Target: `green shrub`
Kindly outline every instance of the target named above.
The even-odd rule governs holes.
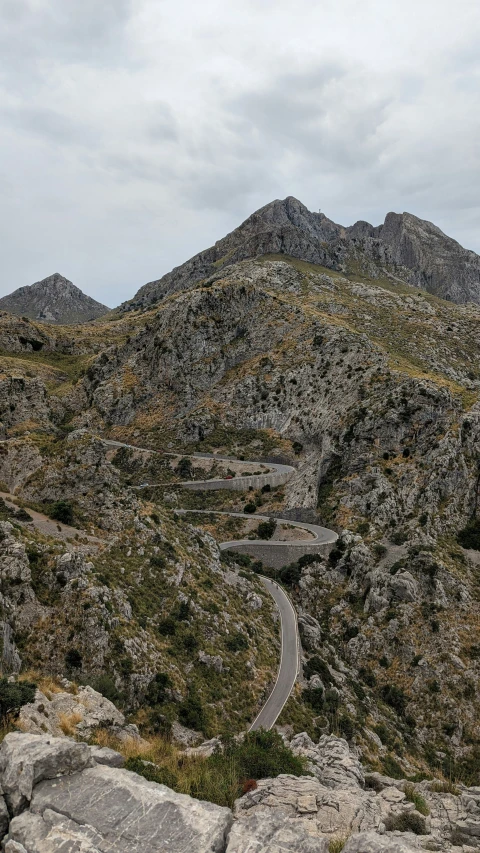
[[[285,566],[280,570],[279,575],[280,579],[284,585],[291,587],[298,585],[301,577],[301,570],[297,562],[292,564]]]
[[[71,503],[65,500],[60,500],[53,503],[48,510],[48,515],[53,519],[68,525],[72,525],[74,521],[74,515]]]
[[[325,701],[324,700],[324,690],[320,687],[315,688],[307,688],[302,691],[302,698],[317,714],[324,710]]]
[[[273,535],[275,531],[277,522],[274,518],[270,518],[268,521],[261,522],[258,526],[257,530],[257,534],[260,539],[269,540]]]
[[[327,665],[325,661],[317,655],[313,655],[306,663],[304,669],[304,675],[306,679],[310,679],[315,674],[319,675],[323,683],[328,686],[328,685],[332,684],[333,680]]]
[[[158,629],[159,634],[163,636],[171,636],[175,635],[177,626],[175,620],[171,617],[167,617],[159,622]]]
[[[405,786],[404,791],[406,799],[414,804],[417,811],[421,814],[425,816],[429,815],[430,811],[426,802],[423,796],[416,789],[413,784],[409,783]]]
[[[135,773],[150,781],[165,785],[173,789],[177,786],[178,780],[177,775],[167,768],[163,768],[142,759],[138,756],[128,758],[125,764],[125,769]]]
[[[251,514],[255,513],[257,508],[256,504],[252,501],[249,501],[244,507],[244,513]]]
[[[414,812],[405,812],[395,815],[389,815],[385,820],[385,826],[387,831],[413,832],[418,835],[426,835],[426,824],[424,819],[421,815]]]
[[[83,661],[81,653],[76,648],[72,648],[67,651],[65,655],[65,663],[68,669],[81,669],[82,667]]]
[[[233,652],[242,651],[248,649],[249,644],[247,638],[241,633],[238,632],[229,636],[226,641],[226,646],[228,650]]]
[[[480,519],[471,519],[463,529],[458,533],[457,538],[458,543],[463,547],[469,549],[480,550]]]
[[[34,683],[26,681],[10,682],[5,676],[0,678],[0,717],[4,726],[9,717],[16,717],[21,707],[34,701],[35,693],[38,686]]]
[[[387,684],[382,686],[380,693],[383,700],[393,708],[400,716],[404,715],[408,698],[402,689],[393,684]]]
[[[383,770],[386,775],[391,777],[395,779],[403,779],[405,775],[404,772],[398,762],[394,759],[392,755],[387,755],[382,759]]]
[[[168,699],[168,689],[172,687],[172,682],[170,676],[166,673],[161,672],[156,674],[154,677],[149,683],[146,694],[146,700],[149,705],[156,706],[163,704]]]
[[[178,706],[178,715],[180,723],[189,728],[199,731],[204,731],[206,724],[206,717],[204,709],[200,699],[194,691],[190,690],[189,694],[183,702]]]
[[[102,674],[98,676],[89,678],[87,682],[92,688],[114,703],[117,703],[120,699],[120,694],[112,677],[107,674]]]
[[[175,472],[181,480],[185,480],[187,481],[193,479],[193,473],[192,462],[188,457],[184,457],[180,459],[175,469]]]

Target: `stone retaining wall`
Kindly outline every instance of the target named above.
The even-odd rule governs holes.
[[[252,542],[229,546],[221,545],[219,546],[221,550],[230,550],[234,552],[246,554],[253,559],[261,560],[264,565],[276,569],[280,569],[285,566],[296,561],[305,554],[320,554],[326,556],[329,554],[335,543],[327,543],[329,544],[315,542],[309,543],[296,544],[284,542],[271,542],[262,544],[252,539]]]
[[[244,476],[230,479],[210,480],[183,482],[181,487],[195,491],[220,490],[243,491],[248,491],[251,486],[254,490],[268,484],[272,487],[283,485],[289,480],[292,472],[276,472],[272,472],[259,475]]]

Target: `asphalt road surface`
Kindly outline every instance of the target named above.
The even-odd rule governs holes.
[[[289,697],[295,683],[298,674],[299,652],[297,621],[295,610],[287,595],[275,581],[262,577],[262,581],[275,601],[281,617],[281,660],[275,685],[269,697],[248,731],[254,731],[262,728],[269,731],[274,725]]]

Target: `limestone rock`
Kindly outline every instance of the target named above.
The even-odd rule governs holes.
[[[308,822],[295,819],[280,811],[276,813],[268,809],[259,809],[253,813],[245,816],[235,822],[230,833],[226,853],[272,853],[283,853],[287,851],[307,853],[326,853],[328,846],[327,840],[311,834]]]
[[[55,839],[58,833],[78,833],[74,837],[79,849],[82,840],[91,845],[91,850],[107,850],[111,853],[162,853],[183,853],[190,850],[200,853],[222,853],[232,819],[231,810],[175,793],[165,786],[147,781],[133,772],[98,765],[77,774],[38,784],[35,789],[29,816],[11,824],[10,833],[12,839],[25,845],[30,832],[29,853],[64,850]]]
[[[333,788],[337,787],[358,789],[363,788],[365,783],[364,774],[360,763],[350,750],[347,741],[332,735],[323,735],[316,746],[305,732],[294,737],[289,744],[294,754],[306,756],[309,761],[309,768],[324,786]]]
[[[38,689],[33,703],[25,705],[21,708],[19,718],[23,731],[38,734],[48,733],[58,737],[65,736],[62,727],[66,721],[71,721],[77,736],[87,740],[97,727],[111,728],[117,734],[118,729],[125,729],[125,717],[115,706],[112,702],[89,686],[78,688],[78,693],[74,694],[64,692],[53,694],[50,700]]]
[[[343,849],[343,853],[409,853],[419,848],[412,841],[411,837],[406,839],[402,837],[390,837],[373,832],[366,832],[357,834],[350,837],[347,841]]]
[[[86,744],[64,739],[21,733],[10,733],[5,736],[0,748],[0,763],[1,783],[8,807],[14,815],[19,814],[30,802],[34,786],[42,780],[55,778],[62,775],[75,773],[88,767],[92,762],[89,748]]]

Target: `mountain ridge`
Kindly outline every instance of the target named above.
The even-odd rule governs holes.
[[[361,220],[348,227],[337,224],[322,213],[314,213],[294,197],[290,196],[283,200],[275,200],[256,211],[235,229],[213,245],[163,276],[144,285],[133,298],[120,306],[121,311],[151,306],[170,293],[189,288],[220,270],[240,261],[271,254],[284,254],[341,272],[358,266],[372,278],[382,277],[386,274],[400,278],[406,283],[456,303],[480,302],[480,257],[443,233],[438,227],[409,213],[388,213],[383,224],[376,226]]]

